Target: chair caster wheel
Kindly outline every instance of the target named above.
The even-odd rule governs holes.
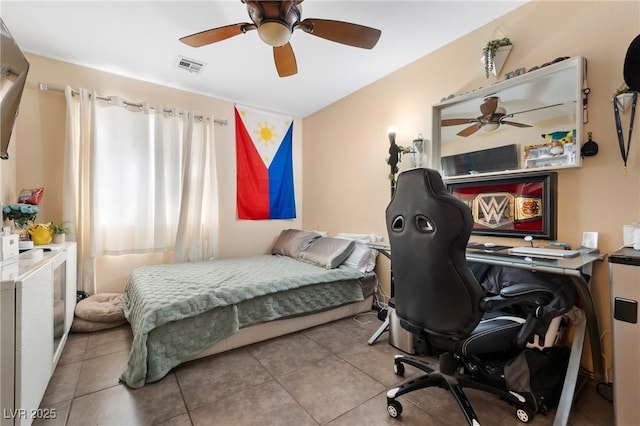
[[[390,417],[395,418],[399,417],[401,414],[403,409],[401,403],[395,400],[393,400],[388,402],[387,410]]]
[[[405,368],[403,364],[399,362],[394,362],[394,368],[393,366],[394,372],[397,376],[403,376],[405,372]]]
[[[527,406],[523,406],[516,409],[516,416],[520,421],[524,423],[528,423],[532,421],[534,417],[535,414],[533,410]]]

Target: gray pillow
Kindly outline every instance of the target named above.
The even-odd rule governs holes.
[[[332,269],[337,267],[345,261],[354,249],[356,241],[337,238],[322,237],[317,239],[306,249],[300,253],[300,258],[306,261],[319,265],[328,269]]]
[[[320,238],[319,234],[315,232],[306,231],[294,229],[284,229],[281,233],[272,248],[272,254],[276,254],[283,255],[295,258],[299,257],[300,252],[309,247],[309,246],[315,239]]]

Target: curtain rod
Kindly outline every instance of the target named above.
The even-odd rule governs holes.
[[[65,89],[57,87],[50,86],[45,83],[39,83],[39,91],[50,91],[58,93],[65,93]],[[214,119],[213,121],[217,124],[224,126],[228,124],[228,119]],[[126,101],[123,102],[125,106],[131,106],[141,108],[144,106],[139,103],[135,103]],[[110,102],[112,100],[108,97],[96,96],[97,99],[104,101]],[[72,89],[72,95],[77,95],[80,93],[74,89]],[[194,117],[201,120],[205,117],[201,115],[197,116]],[[171,110],[163,110],[167,113],[171,113]],[[150,105],[149,109],[154,109],[156,108]],[[179,114],[182,115],[182,113]]]

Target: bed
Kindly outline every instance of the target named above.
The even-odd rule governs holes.
[[[133,333],[132,347],[126,369],[120,379],[130,387],[137,388],[161,379],[174,367],[186,361],[217,353],[371,310],[373,297],[377,287],[377,280],[373,271],[376,253],[365,245],[361,234],[339,234],[340,238],[323,237],[315,232],[296,230],[283,230],[269,255],[173,264],[151,265],[138,268],[132,272],[123,296],[125,316],[131,325]]]

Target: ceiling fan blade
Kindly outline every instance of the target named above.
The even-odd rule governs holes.
[[[528,127],[532,127],[532,126],[527,124],[514,122],[508,121],[500,121],[500,124],[505,124],[523,128]]]
[[[480,129],[480,125],[474,123],[474,124],[468,127],[457,133],[458,136],[466,137],[471,135],[478,131]]]
[[[239,23],[207,30],[183,37],[178,40],[192,47],[199,47],[224,40],[257,28],[255,24],[243,23]]]
[[[482,113],[484,117],[490,119],[496,111],[496,110],[498,106],[498,97],[493,96],[486,99],[485,100],[480,106],[481,113]]]
[[[293,75],[297,73],[297,68],[296,59],[291,45],[292,44],[288,43],[280,47],[273,47],[273,51],[274,59],[277,71],[280,77],[287,77]]]
[[[368,49],[372,49],[377,43],[381,35],[381,30],[347,22],[333,20],[319,19],[305,19],[297,25],[308,33],[328,40],[347,45]]]
[[[565,103],[555,103],[557,104],[546,105],[530,109],[519,111],[514,113],[510,113],[505,115],[506,118],[510,118],[520,114],[542,110],[559,106],[566,105]]]
[[[466,124],[472,123],[478,121],[474,118],[470,118],[466,119],[464,118],[460,118],[458,119],[445,119],[441,121],[441,125],[444,126],[450,126]]]

